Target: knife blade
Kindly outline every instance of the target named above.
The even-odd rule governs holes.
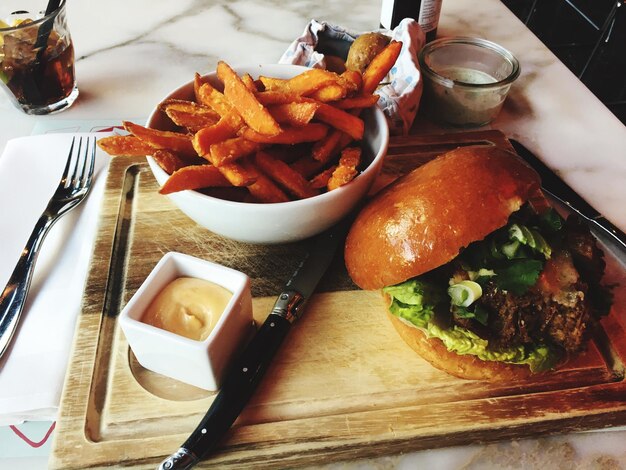
[[[229,370],[219,392],[201,422],[179,449],[163,461],[157,468],[159,470],[190,469],[212,452],[236,419],[254,392],[294,322],[302,315],[305,304],[313,293],[318,283],[333,259],[337,248],[347,232],[352,218],[347,217],[329,230],[312,239],[310,248],[279,295],[269,315],[240,356]]]
[[[626,254],[626,235],[608,220],[598,211],[579,195],[552,170],[520,142],[513,139],[508,139],[520,157],[524,159],[541,177],[543,190],[548,194],[563,204],[588,222],[592,228],[595,228],[598,234],[603,236],[615,245]]]

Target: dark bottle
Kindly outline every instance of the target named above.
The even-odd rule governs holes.
[[[429,42],[435,38],[438,25],[441,8],[442,0],[382,0],[381,18],[380,23],[382,28],[391,29],[395,28],[404,18],[412,18],[416,20],[426,34],[426,41]]]

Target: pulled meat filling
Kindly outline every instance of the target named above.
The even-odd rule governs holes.
[[[490,313],[488,326],[490,343],[496,346],[510,346],[532,342],[551,343],[561,347],[569,352],[579,351],[584,343],[585,332],[590,316],[588,303],[584,301],[584,290],[569,290],[570,295],[576,302],[567,302],[571,305],[563,305],[548,293],[536,290],[532,290],[521,296],[515,296],[497,289],[492,283],[488,283],[480,300]]]
[[[496,348],[531,343],[546,343],[555,345],[570,353],[583,349],[590,327],[603,312],[599,300],[611,296],[600,284],[605,265],[602,252],[586,226],[576,218],[570,217],[565,224],[565,234],[559,246],[555,248],[550,259],[546,261],[544,268],[536,284],[522,295],[516,295],[498,288],[492,280],[483,284],[483,294],[476,302],[489,312],[486,326],[471,318],[462,318],[452,315],[452,322],[470,330],[489,341]],[[457,266],[451,278],[461,279],[467,274]]]

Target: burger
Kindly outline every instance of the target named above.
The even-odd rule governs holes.
[[[583,350],[599,320],[610,308],[610,290],[601,284],[605,265],[602,251],[584,223],[572,216],[564,219],[551,207],[542,193],[539,175],[513,153],[493,147],[473,146],[453,150],[412,171],[376,195],[357,216],[347,236],[344,256],[349,275],[359,287],[370,290],[381,289],[386,300],[388,317],[403,340],[420,355],[436,367],[461,378],[491,380],[522,378],[559,367],[571,357]]]

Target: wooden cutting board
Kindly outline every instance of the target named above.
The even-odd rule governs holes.
[[[563,370],[523,382],[494,384],[456,379],[431,367],[404,344],[386,318],[380,293],[358,290],[351,282],[338,256],[274,361],[260,387],[215,454],[201,466],[220,468],[270,468],[299,466],[431,448],[626,424],[626,297],[624,268],[609,255],[608,280],[622,283],[615,290],[615,306],[587,352]],[[158,186],[143,159],[116,158],[111,163],[97,237],[64,389],[50,464],[55,469],[131,466],[153,469],[164,457],[177,449],[199,422],[215,395],[145,370],[137,363],[116,320],[120,311],[165,252],[180,251],[246,272],[252,279],[255,319],[261,323],[304,252],[303,243],[264,247],[244,244],[221,238],[196,225],[156,190]],[[376,190],[410,169],[447,150],[469,144],[496,145],[510,149],[507,139],[497,130],[446,135],[400,137],[392,139],[385,167],[376,185]]]

